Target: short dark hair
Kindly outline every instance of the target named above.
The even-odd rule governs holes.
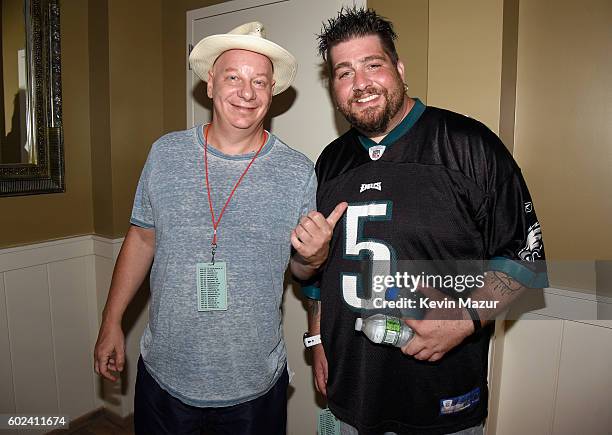
[[[323,23],[320,34],[317,35],[318,43],[318,50],[319,54],[327,64],[330,73],[331,67],[329,56],[330,50],[337,44],[356,38],[372,35],[377,35],[381,42],[383,48],[392,61],[393,65],[397,65],[399,59],[394,42],[397,36],[390,21],[380,16],[373,9],[360,8],[353,7],[349,8],[342,7],[337,16]]]

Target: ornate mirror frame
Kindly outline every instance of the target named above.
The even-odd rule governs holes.
[[[26,39],[27,73],[26,123],[27,137],[35,151],[35,163],[0,164],[0,196],[9,196],[61,192],[65,192],[62,116],[60,38],[59,9],[58,0],[24,0]]]

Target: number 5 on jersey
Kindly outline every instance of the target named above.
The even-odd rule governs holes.
[[[374,239],[366,239],[363,235],[364,226],[367,221],[390,221],[392,216],[392,202],[373,202],[365,204],[353,204],[348,206],[346,213],[344,241],[344,258],[354,260],[370,260],[370,281],[376,276],[390,276],[390,261],[394,257],[393,248],[382,241]],[[364,293],[361,274],[353,273],[341,273],[343,300],[352,308],[356,310],[372,307],[372,302],[375,297],[384,297],[384,295],[375,295],[373,291],[369,298],[361,297]]]

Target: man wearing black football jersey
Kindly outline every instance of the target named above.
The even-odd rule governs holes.
[[[322,345],[312,345],[315,386],[328,400],[329,408],[342,422],[342,432],[356,434],[419,434],[482,433],[482,425],[487,415],[487,370],[488,346],[494,318],[526,289],[548,286],[541,233],[530,195],[517,165],[497,136],[479,122],[449,111],[427,106],[405,94],[404,67],[395,50],[393,25],[369,9],[345,9],[323,26],[318,48],[329,69],[330,88],[337,108],[353,127],[325,148],[316,165],[318,184],[317,200],[319,212],[328,215],[341,200],[350,204],[342,221],[334,229],[328,261],[320,271],[319,286],[303,288],[309,299],[309,333],[313,338],[321,333]],[[388,262],[411,260],[479,261],[486,263],[483,285],[468,294],[474,305],[446,309],[444,318],[427,310],[421,319],[405,319],[416,335],[401,349],[371,343],[363,334],[353,331],[356,317],[367,317],[372,295],[363,283],[369,279],[361,265],[377,261]],[[497,301],[495,308],[480,308],[479,301]],[[421,288],[422,295],[431,295],[432,289]]]

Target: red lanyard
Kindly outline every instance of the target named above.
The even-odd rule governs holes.
[[[207,157],[208,134],[209,128],[211,124],[207,124],[205,131],[204,158],[205,165],[206,183],[209,204],[214,232],[213,233],[213,237],[211,245],[212,251],[212,262],[214,265],[214,258],[217,245],[217,229],[224,213],[233,195],[244,177],[259,154],[267,140],[267,132],[264,131],[262,142],[259,148],[235,184],[219,215],[218,219],[215,218],[211,196],[211,192],[209,180]]]

